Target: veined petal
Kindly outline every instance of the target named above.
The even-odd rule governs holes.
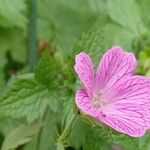
[[[150,110],[150,78],[136,75],[135,76],[131,76],[126,78],[124,78],[118,82],[117,82],[111,87],[105,91],[106,96],[108,94],[106,93],[111,93],[112,100],[109,102],[112,103],[116,102],[121,103],[135,103],[141,105],[145,105],[144,107],[149,110]]]
[[[131,53],[123,51],[124,50],[119,47],[114,47],[112,48],[104,54],[99,64],[96,74],[96,88],[101,89],[106,88],[113,85],[116,82],[122,78],[122,77],[127,76],[131,76],[134,72],[136,65],[137,64],[135,56]]]
[[[91,98],[89,97],[86,89],[82,88],[83,89],[79,89],[76,93],[75,100],[76,104],[80,110],[86,114],[96,118],[101,115],[101,111],[98,109],[92,106],[91,102]]]
[[[123,78],[117,82],[111,87],[105,91],[105,95],[110,95],[109,103],[107,104],[103,110],[103,112],[106,116],[106,118],[101,118],[101,120],[99,116],[99,120],[110,126],[116,130],[135,137],[142,136],[145,132],[146,130],[150,128],[150,78],[141,76],[134,75],[136,76],[129,76],[125,78]]]
[[[75,61],[76,63],[74,67],[76,72],[78,75],[81,81],[82,81],[86,88],[92,89],[93,87],[94,79],[94,75],[93,64],[91,59],[86,53],[82,52],[77,55],[76,56]]]
[[[76,71],[82,81],[85,85],[85,88],[78,90],[76,94],[76,103],[80,110],[106,124],[116,130],[134,137],[138,137],[144,135],[145,131],[150,128],[150,78],[141,76],[134,75],[134,71],[136,66],[136,61],[135,57],[132,53],[124,52],[120,47],[114,47],[104,54],[100,63],[97,70],[95,80],[94,79],[93,66],[90,58],[86,55],[86,60],[90,60],[88,63],[83,63],[79,68],[75,66]],[[85,74],[90,75],[92,74],[92,78],[88,76],[86,80]],[[92,68],[92,73],[89,73],[89,68]],[[75,60],[81,63],[83,59],[82,57],[81,61]],[[85,64],[89,64],[87,68]],[[90,88],[91,90],[87,90]]]
[[[104,111],[105,117],[99,117],[98,119],[109,126],[118,131],[129,135],[135,137],[139,137],[143,135],[148,128],[149,120],[150,120],[149,113],[144,107],[136,104],[127,104],[129,103],[120,104],[114,103],[112,107],[112,105],[108,106],[109,107],[105,109],[108,111]],[[111,110],[108,110],[106,109],[110,109],[111,107]]]

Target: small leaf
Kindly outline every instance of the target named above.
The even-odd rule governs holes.
[[[16,128],[12,131],[10,133],[5,139],[2,146],[2,150],[9,150],[11,149],[16,148],[20,145],[22,145],[30,141],[31,139],[32,141],[32,136],[38,133],[41,127],[42,127],[42,123],[38,122],[34,123],[33,123],[26,125],[22,125]]]
[[[50,52],[46,50],[42,56],[36,68],[35,69],[35,79],[45,86],[46,86],[52,90],[54,89],[55,84],[60,85],[57,83],[58,82],[58,78],[60,69],[59,70],[58,61],[60,61],[56,59],[54,55],[55,54],[50,54]],[[56,81],[57,79],[57,82]]]

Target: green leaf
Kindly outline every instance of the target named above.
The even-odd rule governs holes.
[[[141,15],[140,9],[137,3],[133,0],[126,0],[122,1],[118,0],[107,0],[108,12],[110,16],[114,21],[128,29],[129,29],[134,33],[132,34],[138,35],[144,32],[144,34],[147,30],[145,26],[144,26],[140,15]]]
[[[2,25],[4,27],[9,27],[16,26],[21,28],[25,28],[25,27],[27,20],[25,14],[24,14],[26,10],[26,7],[25,0],[11,0],[11,2],[8,0],[0,0],[1,5],[0,6],[0,25]]]
[[[117,134],[119,135],[112,134],[113,143],[114,143],[121,146],[123,149],[134,150],[140,150],[139,145],[139,139],[138,138],[134,138],[124,134]]]
[[[104,18],[104,20],[100,19],[102,20],[97,21],[95,25],[85,34],[83,35],[81,39],[76,45],[74,49],[78,52],[82,50],[90,54],[90,57],[91,55],[93,59],[95,64],[98,64],[99,61],[104,52],[110,48],[117,45],[120,46],[125,49],[130,51],[132,48],[132,43],[135,37],[130,31],[124,28],[112,23],[107,23],[110,21]]]
[[[17,118],[26,117],[27,121],[32,121],[40,117],[42,117],[43,113],[47,106],[51,98],[50,93],[50,91],[40,84],[34,79],[33,75],[25,75],[20,77],[8,86],[5,92],[1,95],[0,100],[0,116],[8,116],[13,118]]]
[[[54,58],[54,54],[50,54],[50,52],[49,51],[45,51],[36,68],[35,69],[35,79],[41,83],[42,84],[53,90],[54,89],[56,84],[57,84],[56,80],[58,79],[59,72],[58,63],[55,57]]]
[[[107,4],[106,6],[107,3],[106,2],[108,1],[104,0],[94,0],[90,1],[92,0],[87,0],[89,3],[90,7],[92,11],[99,14],[100,13],[101,15],[101,13],[106,15],[107,13]]]
[[[41,136],[39,141],[38,141],[37,141],[37,137],[35,138],[31,141],[25,145],[24,150],[37,150],[36,146],[37,142],[40,142],[39,143],[39,150],[56,150],[56,144],[55,146],[56,139],[56,135],[58,135],[58,132],[59,122],[61,118],[61,113],[53,113],[50,109],[47,114],[44,122],[42,131],[41,132]]]
[[[2,60],[7,58],[4,58],[6,57],[4,52],[8,51],[9,50],[11,52],[13,59],[18,60],[16,61],[24,62],[25,64],[26,58],[27,60],[26,55],[27,55],[26,48],[27,50],[25,40],[23,36],[21,36],[25,33],[22,30],[14,29],[15,28],[9,29],[0,28],[0,35],[1,33],[0,40],[0,45],[1,53],[4,55],[0,57],[4,57],[3,58],[3,59],[1,58],[0,58],[1,62]],[[25,57],[20,57],[22,55]]]
[[[149,29],[150,29],[149,25],[150,23],[150,17],[149,13],[150,7],[150,1],[148,0],[144,0],[140,1],[142,0],[137,0],[137,2],[139,5],[142,13],[141,14],[142,19],[145,24],[146,24]]]
[[[71,51],[74,43],[77,39],[83,32],[88,30],[93,23],[94,22],[95,22],[99,15],[92,11],[90,7],[89,2],[86,0],[81,0],[83,1],[78,0],[74,1],[74,0],[67,1],[67,3],[66,4],[66,0],[62,0],[58,1],[54,0],[48,1],[50,0],[39,0],[38,3],[38,15],[40,16],[38,22],[38,39],[44,38],[48,39],[52,39],[52,42],[56,45],[57,49],[63,51],[65,54]],[[44,31],[46,30],[47,32]]]
[[[80,119],[79,118],[75,124],[74,124],[72,132],[70,136],[69,141],[74,148],[75,146],[75,149],[79,149],[82,146],[84,150],[91,150],[89,149],[95,150],[104,148],[104,149],[108,150],[111,149],[111,144],[113,143],[112,141],[112,137],[110,132],[108,128],[106,128],[106,129],[96,125],[97,124],[91,124],[91,122],[88,123],[86,122],[81,118]],[[110,147],[108,148],[106,149],[107,148],[105,147]]]
[[[139,146],[140,150],[144,150],[142,149],[146,150],[149,150],[150,146],[149,142],[150,144],[150,132],[148,131],[147,131],[144,136],[140,137],[139,140]]]
[[[89,132],[87,126],[87,124],[86,124],[82,121],[79,119],[78,119],[73,126],[72,131],[68,139],[69,143],[76,149],[80,149],[80,147],[84,144],[86,136],[86,132]]]
[[[32,136],[38,133],[41,127],[42,127],[42,123],[36,122],[34,123],[33,123],[26,125],[21,125],[10,132],[5,139],[2,146],[2,150],[8,150],[16,148],[20,145],[22,145],[30,141],[31,139],[32,141]]]
[[[76,123],[77,117],[75,111],[74,98],[72,98],[72,95],[67,95],[66,93],[61,95],[62,99],[61,97],[62,103],[62,107],[59,112],[60,115],[61,113],[61,118],[59,119],[60,125],[58,129],[59,133],[56,138],[56,145],[57,149],[62,149],[60,148],[67,147],[69,145],[68,140],[69,137],[72,131],[72,128],[75,123]]]

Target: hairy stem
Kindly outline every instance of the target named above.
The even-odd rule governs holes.
[[[74,123],[76,122],[77,118],[75,115],[76,114],[73,114],[65,128],[63,132],[59,138],[58,137],[58,142],[56,144],[57,150],[63,150],[64,147],[63,142],[68,136],[70,133],[70,131]]]
[[[56,147],[56,150],[65,150],[63,143],[59,142],[56,144],[57,149]]]

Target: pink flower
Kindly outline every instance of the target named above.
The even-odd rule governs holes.
[[[93,63],[90,57],[86,53],[82,52],[77,55],[75,59],[76,63],[74,68],[80,79],[84,85],[84,87],[80,89],[76,92],[75,100],[76,104],[80,110],[88,115],[93,117],[105,124],[120,132],[127,134],[134,137],[138,137],[143,135],[146,130],[150,128],[150,78],[137,75],[133,75],[137,64],[135,56],[131,53],[123,51],[120,47],[113,47],[104,54],[100,62],[96,73],[94,73]]]

